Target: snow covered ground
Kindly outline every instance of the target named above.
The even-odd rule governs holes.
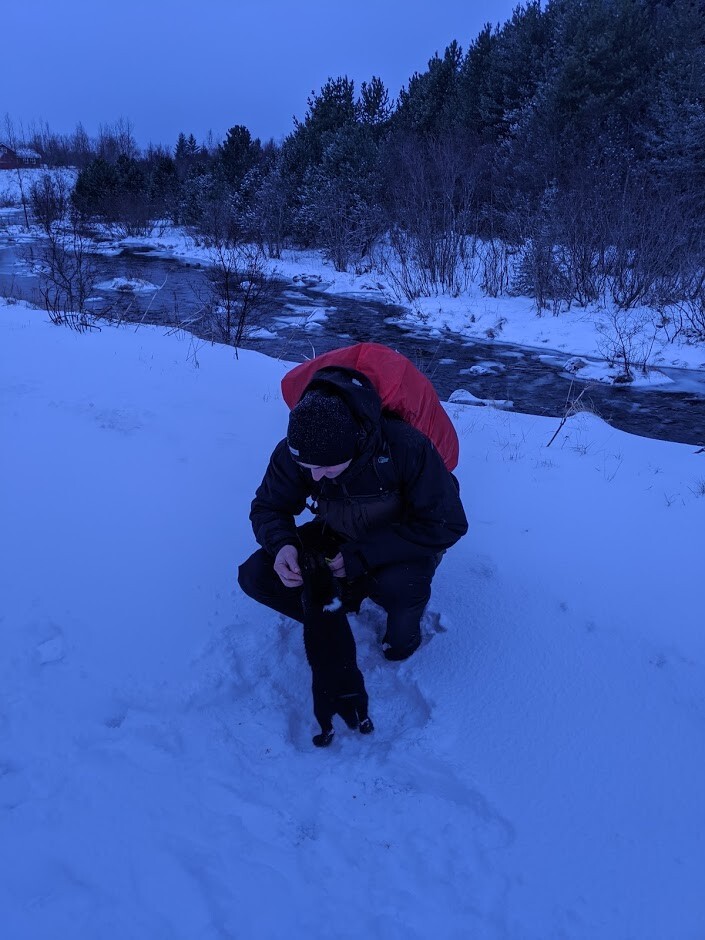
[[[448,938],[697,940],[705,935],[705,694],[701,540],[705,521],[705,454],[692,447],[631,437],[586,414],[571,418],[548,448],[558,421],[454,403],[447,406],[461,437],[460,481],[471,530],[440,565],[425,623],[425,644],[406,664],[390,664],[380,656],[381,613],[370,604],[352,621],[377,730],[369,738],[341,729],[329,751],[313,749],[309,677],[299,629],[239,594],[235,568],[255,547],[247,519],[250,499],[287,418],[278,389],[284,363],[148,328],[107,328],[84,336],[50,325],[40,311],[2,304],[0,316],[0,936],[17,940],[68,936],[77,940],[206,940],[237,937]]]
[[[22,191],[28,200],[32,185],[41,181],[44,176],[48,173],[53,177],[59,176],[63,179],[68,190],[73,189],[78,173],[77,169],[71,168],[52,169],[40,168],[23,168],[19,170],[0,170],[0,212],[4,210],[13,210],[22,205]]]

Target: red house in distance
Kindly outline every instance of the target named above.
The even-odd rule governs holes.
[[[40,154],[29,148],[18,148],[14,150],[0,141],[0,170],[4,169],[9,170],[20,168],[28,168],[41,166],[42,158]]]

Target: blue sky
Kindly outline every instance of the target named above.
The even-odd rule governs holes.
[[[281,0],[125,0],[107,5],[88,0],[39,0],[8,4],[0,20],[10,42],[3,42],[3,71],[14,78],[0,90],[0,116],[7,112],[17,121],[46,120],[53,129],[69,132],[80,119],[91,135],[101,122],[113,122],[122,116],[131,119],[139,144],[155,141],[172,144],[181,129],[203,140],[210,129],[218,140],[234,124],[246,124],[255,136],[280,138],[291,130],[293,116],[304,115],[307,96],[330,76],[346,74],[359,83],[375,74],[384,80],[394,98],[415,70],[423,70],[429,58],[455,38],[466,48],[485,22],[504,22],[517,4],[508,0],[406,0],[358,0],[353,4],[307,0],[298,4]]]

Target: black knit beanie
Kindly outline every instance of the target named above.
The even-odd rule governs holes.
[[[291,454],[297,462],[319,466],[335,466],[353,458],[361,429],[346,404],[339,396],[317,389],[307,392],[290,413],[287,437],[287,441]]]

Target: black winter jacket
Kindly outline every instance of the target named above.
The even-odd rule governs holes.
[[[295,518],[308,504],[321,523],[339,538],[347,575],[351,579],[377,567],[442,553],[466,533],[468,526],[455,477],[448,471],[432,443],[419,431],[399,418],[382,412],[381,399],[369,380],[361,372],[330,366],[317,372],[306,390],[322,386],[342,396],[360,424],[358,450],[351,464],[338,478],[314,481],[309,471],[296,464],[284,439],[274,450],[262,482],[252,503],[250,517],[257,542],[274,557],[285,544],[297,545]]]

